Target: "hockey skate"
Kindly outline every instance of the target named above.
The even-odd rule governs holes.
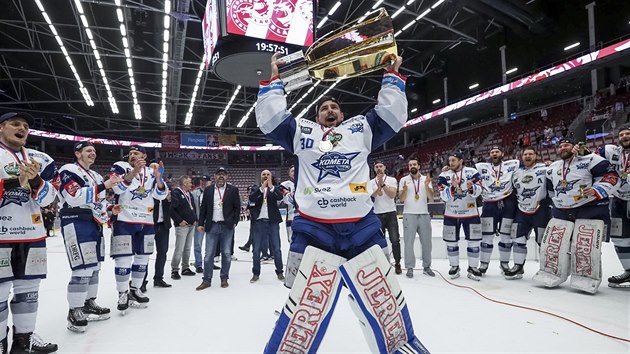
[[[523,278],[524,270],[524,266],[519,264],[515,264],[512,268],[504,272],[504,275],[506,279],[511,280],[516,280],[521,279]]]
[[[630,288],[630,270],[627,270],[623,273],[619,275],[608,277],[608,286],[614,288]]]
[[[510,271],[509,262],[500,262],[500,266],[501,274],[504,275],[508,272]]]
[[[482,277],[486,272],[489,266],[489,263],[484,262],[480,262],[480,266],[479,266],[478,270],[481,274]]]
[[[129,303],[131,307],[138,308],[147,308],[148,306],[149,298],[145,295],[142,292],[139,288],[137,288],[131,287],[129,291]]]
[[[129,307],[129,291],[124,291],[126,292],[119,292],[119,297],[117,307],[117,311],[121,311],[121,315],[125,315]]]
[[[467,277],[472,280],[479,281],[480,281],[481,278],[483,274],[478,268],[469,266],[467,272]]]
[[[67,318],[68,321],[67,328],[71,331],[78,333],[82,333],[86,331],[87,326],[88,322],[86,317],[81,307],[77,307],[69,310]]]
[[[460,275],[460,267],[458,266],[451,266],[451,267],[448,273],[451,279],[455,279],[459,277]]]
[[[58,351],[58,346],[55,344],[47,342],[40,337],[36,334],[32,332],[26,333],[15,333],[15,326],[13,329],[13,339],[10,354],[21,354],[44,353],[50,353]]]
[[[86,300],[83,308],[83,313],[86,315],[87,321],[95,321],[106,320],[110,318],[110,310],[111,309],[99,306],[95,301],[95,298],[91,298]]]

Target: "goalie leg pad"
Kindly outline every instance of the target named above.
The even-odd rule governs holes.
[[[375,245],[339,267],[344,281],[351,293],[351,306],[359,318],[364,334],[372,352],[377,353],[385,353],[404,352],[408,349],[410,353],[430,353],[415,336],[404,296],[391,266],[380,248]]]
[[[603,220],[581,219],[576,219],[571,245],[571,253],[573,256],[571,262],[571,272],[570,287],[593,294],[597,292],[602,279],[601,260],[601,246],[605,236],[605,224]]]
[[[538,283],[547,287],[555,287],[567,280],[569,274],[570,262],[570,257],[569,252],[571,244],[570,240],[574,227],[574,223],[570,221],[552,218],[549,222],[543,235],[540,252],[540,270],[534,275],[533,280]]]
[[[342,287],[339,267],[346,259],[308,245],[303,255],[297,275],[287,301],[276,323],[274,330],[268,343],[265,348],[264,353],[316,353],[327,328]],[[382,256],[383,252],[379,249]]]

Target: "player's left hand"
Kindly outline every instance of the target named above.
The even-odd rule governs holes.
[[[473,188],[473,182],[472,180],[468,180],[466,184],[468,190],[474,189]]]
[[[387,66],[386,69],[387,71],[398,72],[403,60],[402,56],[398,56],[394,61],[394,62]]]
[[[119,215],[122,210],[122,209],[121,205],[117,204],[113,206],[111,210],[112,211],[112,215]]]

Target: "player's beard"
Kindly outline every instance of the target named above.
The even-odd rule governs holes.
[[[626,149],[630,149],[630,139],[626,139],[628,140],[620,141],[620,145],[621,145],[623,149],[628,150]]]
[[[563,151],[560,153],[560,157],[565,160],[571,158],[573,155],[574,154],[570,151]]]
[[[494,165],[501,163],[502,159],[501,157],[493,157],[492,160]]]
[[[418,169],[416,168],[411,168],[410,171],[412,175],[416,175],[418,173]]]

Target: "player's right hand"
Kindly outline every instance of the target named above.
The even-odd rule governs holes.
[[[145,166],[146,165],[146,161],[143,159],[137,159],[139,160],[135,160],[133,168],[135,173],[139,173]]]
[[[272,55],[271,60],[271,78],[269,79],[273,80],[275,78],[279,77],[278,64],[282,64],[285,63],[281,60],[278,60],[279,56],[283,53],[279,52],[277,52]]]
[[[112,175],[114,176],[111,177],[106,181],[104,183],[106,189],[110,189],[111,188],[115,185],[123,181],[123,178],[116,176]]]

